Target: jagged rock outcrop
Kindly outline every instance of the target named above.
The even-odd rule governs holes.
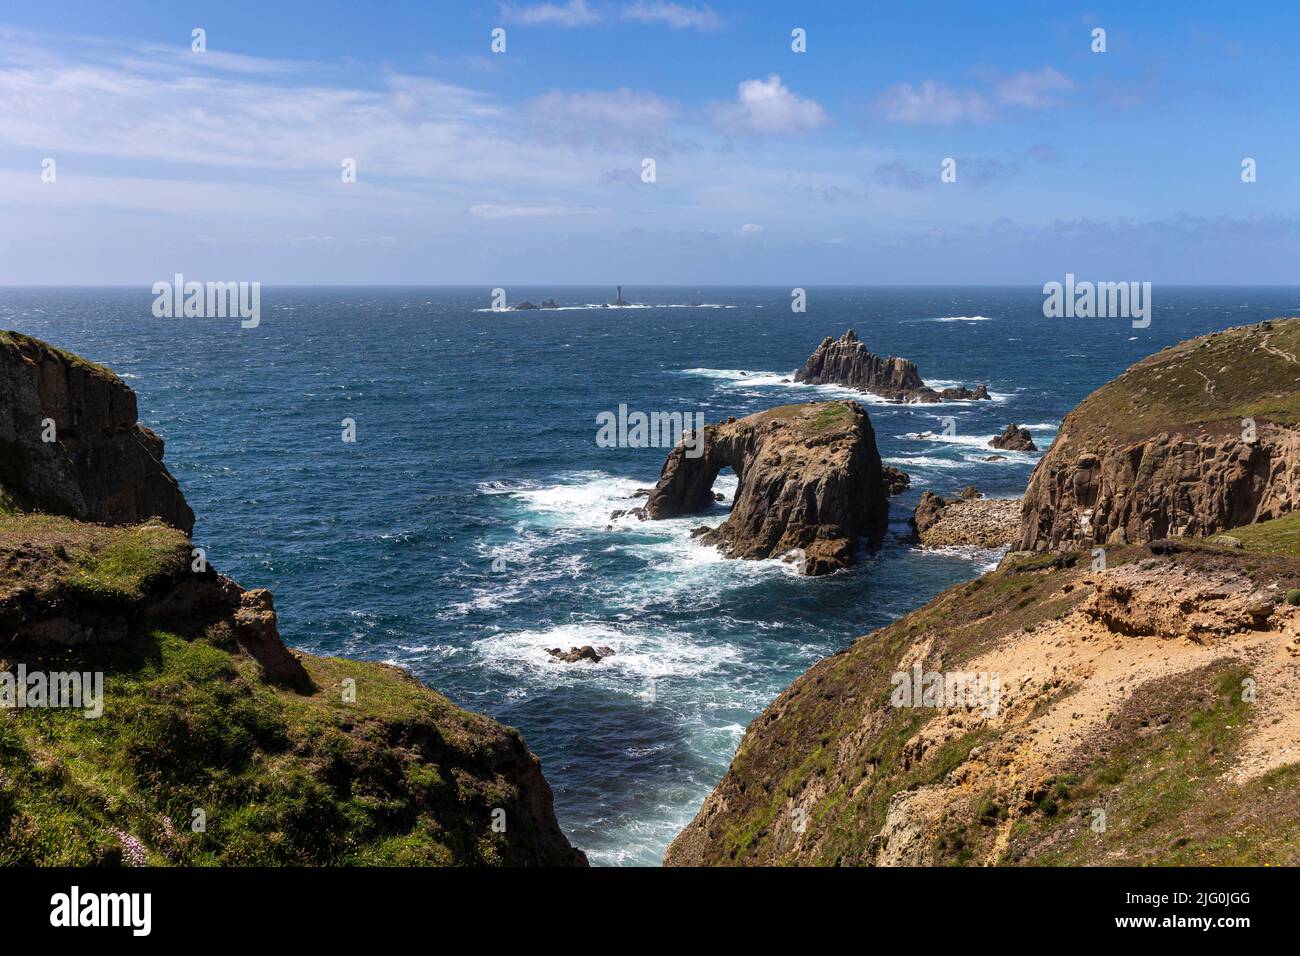
[[[837,384],[878,395],[899,402],[937,403],[942,401],[990,399],[986,386],[980,385],[972,390],[963,386],[951,387],[938,391],[925,385],[914,363],[899,357],[879,357],[867,349],[851,328],[838,340],[826,337],[795,376],[795,381],[811,384]]]
[[[1031,433],[1026,429],[1011,422],[1001,435],[996,436],[988,442],[991,447],[1002,450],[1029,451],[1037,451],[1037,445],[1033,442]]]
[[[900,469],[885,464],[882,468],[882,473],[887,495],[893,497],[910,487],[911,481],[910,475]]]
[[[0,331],[0,507],[38,510],[106,524],[136,523],[155,516],[189,535],[195,519],[177,484],[163,464],[164,440],[137,422],[136,395],[113,372],[25,335]]]
[[[1018,499],[986,499],[973,488],[959,490],[957,497],[947,499],[925,490],[911,520],[918,540],[927,547],[964,547],[997,548],[1011,545],[1018,537],[1021,504]]]
[[[757,559],[779,557],[798,550],[803,574],[825,574],[852,564],[859,539],[878,544],[887,523],[888,501],[873,430],[866,411],[854,401],[782,406],[741,419],[707,426],[700,458],[687,457],[685,445],[678,445],[669,455],[654,491],[647,498],[644,508],[648,518],[659,519],[706,511],[714,503],[713,482],[723,467],[733,468],[739,481],[729,518],[717,528],[703,530],[697,539],[732,557]]]
[[[1025,550],[1150,540],[1172,536],[1204,536],[1286,514],[1300,501],[1300,319],[1286,319],[1226,330],[1181,343],[1139,362],[1088,397],[1066,417],[1055,442],[1033,472],[1024,500],[1020,547]]]

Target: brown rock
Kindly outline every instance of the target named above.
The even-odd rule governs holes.
[[[722,468],[731,467],[740,479],[729,516],[723,525],[700,534],[700,541],[718,546],[727,556],[756,559],[780,556],[794,549],[804,549],[804,573],[824,574],[851,564],[859,537],[878,544],[886,526],[888,503],[874,433],[866,411],[854,401],[784,406],[732,422],[707,426],[701,457],[688,458],[681,444],[670,453],[655,491],[646,501],[646,514],[653,519],[666,518],[707,510],[713,503],[712,483]]]
[[[880,357],[867,350],[851,328],[838,340],[826,337],[795,376],[795,381],[813,384],[836,384],[876,394],[897,402],[916,403],[935,403],[947,400],[967,400],[990,399],[983,384],[972,391],[962,386],[948,388],[938,392],[924,384],[914,363],[899,357]]]
[[[1002,434],[990,440],[989,445],[1000,450],[1036,451],[1037,447],[1033,441],[1030,431],[1013,423],[1008,425]]]
[[[155,516],[190,535],[195,518],[177,484],[163,464],[163,439],[137,422],[136,396],[115,373],[32,338],[12,332],[0,332],[0,499],[7,497],[25,510],[38,510],[104,524],[136,524]],[[47,419],[53,421],[55,442],[42,441]]]

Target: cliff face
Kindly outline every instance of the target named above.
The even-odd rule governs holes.
[[[937,391],[924,384],[914,363],[902,358],[878,356],[866,349],[853,330],[849,330],[838,340],[826,337],[795,376],[796,381],[812,384],[837,384],[886,397],[892,401],[934,403],[946,400],[990,399],[985,386],[981,385],[973,390],[960,386]]]
[[[0,509],[18,506],[105,524],[133,524],[156,516],[189,535],[195,519],[174,479],[162,463],[164,441],[137,421],[136,395],[111,371],[31,338],[13,332],[0,332]]]
[[[134,396],[110,374],[29,339],[2,355],[37,356],[1,374],[0,422],[21,424],[53,411],[58,421],[73,422],[73,444],[52,457],[29,456],[0,519],[0,702],[10,710],[0,712],[0,862],[22,865],[338,865],[586,865],[561,832],[540,766],[516,731],[456,706],[395,667],[291,652],[280,638],[270,592],[245,589],[195,561],[185,531],[161,522],[94,524],[60,516],[16,511],[48,489],[71,495],[104,459],[130,446],[117,440],[134,432]],[[174,519],[189,511],[153,455],[79,501],[96,503],[121,519],[170,501]],[[29,688],[33,675],[103,674],[97,717],[88,718],[89,698],[74,708],[44,706]],[[132,494],[123,483],[134,473],[146,474],[153,492]],[[114,402],[110,411],[81,404]]]
[[[1024,501],[1020,547],[1026,550],[1147,540],[1169,536],[1202,536],[1286,514],[1300,502],[1300,369],[1300,319],[1288,319],[1220,332],[1185,342],[1143,360],[1087,398],[1065,418],[1055,443],[1033,471]]]
[[[672,450],[662,470],[660,480],[647,499],[644,511],[649,518],[667,518],[707,510],[714,502],[712,484],[723,467],[731,467],[740,480],[731,512],[724,524],[700,535],[701,542],[717,545],[727,556],[752,559],[777,557],[802,548],[802,572],[821,575],[852,564],[859,537],[878,543],[887,522],[888,500],[872,427],[865,411],[854,401],[783,406],[742,419],[707,426],[701,457],[688,458],[683,444]]]

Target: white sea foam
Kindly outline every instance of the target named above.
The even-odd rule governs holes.
[[[973,322],[992,321],[991,317],[979,316],[948,316],[944,317],[938,317],[931,319],[931,321],[947,323],[952,322]]]
[[[897,466],[923,468],[934,468],[944,470],[960,469],[966,467],[966,461],[942,458],[931,456],[911,456],[909,457],[892,457],[884,459],[886,463]]]
[[[983,462],[983,458],[993,454],[999,454],[1012,461],[1033,462],[1037,461],[1038,453],[1015,450],[997,449],[989,443],[996,435],[945,435],[939,432],[910,432],[897,436],[901,439],[917,440],[969,448],[983,452],[980,456],[963,455],[963,460],[971,462]]]
[[[517,309],[510,307],[503,309],[494,309],[490,307],[478,308],[472,311],[483,313],[507,313],[527,315],[560,312],[598,310],[618,311],[656,309],[735,309],[735,305],[719,303],[629,303],[619,306],[603,303],[586,303],[534,309]]]
[[[647,629],[623,628],[610,624],[586,622],[560,625],[544,629],[503,632],[477,641],[473,646],[485,666],[522,679],[557,686],[592,680],[635,696],[650,693],[648,680],[694,677],[716,670],[720,665],[740,659],[739,650],[729,643],[701,644],[689,634],[664,628]],[[616,653],[598,662],[563,663],[546,652],[550,648],[568,649],[586,645],[611,647]]]
[[[915,547],[913,550],[936,554],[940,554],[974,562],[980,575],[994,570],[1008,551],[1008,547],[1002,547],[989,549],[970,546],[946,546],[942,547]]]

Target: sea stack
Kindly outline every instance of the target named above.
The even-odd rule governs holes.
[[[984,384],[970,390],[964,386],[948,387],[939,392],[924,383],[915,364],[904,358],[879,356],[869,351],[851,328],[838,340],[826,337],[795,376],[795,381],[810,384],[836,384],[875,394],[894,402],[907,403],[935,403],[954,400],[986,400],[990,397]]]
[[[729,517],[719,527],[701,530],[697,540],[718,546],[726,556],[754,559],[788,556],[805,575],[821,575],[852,565],[860,538],[873,545],[879,542],[887,524],[888,498],[871,422],[864,408],[854,401],[786,405],[743,418],[705,427],[703,456],[690,458],[681,444],[671,452],[643,509],[652,520],[710,510],[716,500],[711,486],[722,468],[731,466],[740,481]]]

